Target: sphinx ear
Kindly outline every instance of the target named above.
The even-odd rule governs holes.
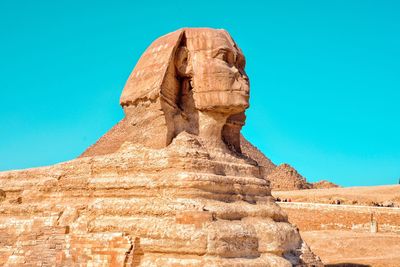
[[[182,46],[177,49],[175,57],[175,61],[174,61],[177,73],[182,77],[189,77],[191,73],[191,64],[189,56],[189,52],[187,48],[183,46]]]

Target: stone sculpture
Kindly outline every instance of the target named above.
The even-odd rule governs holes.
[[[244,70],[244,56],[228,33],[224,30],[204,29],[182,29],[157,39],[143,54],[127,82],[120,99],[126,117],[77,159],[47,167],[0,173],[0,181],[2,196],[0,204],[0,265],[12,266],[29,265],[74,266],[321,266],[320,262],[302,240],[296,228],[289,223],[286,216],[272,198],[268,183],[263,177],[263,169],[253,160],[240,153],[240,130],[245,121],[244,111],[249,105],[249,82]]]

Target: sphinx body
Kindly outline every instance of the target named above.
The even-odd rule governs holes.
[[[209,29],[182,29],[157,39],[144,53],[126,83],[120,101],[126,117],[77,159],[48,167],[0,173],[0,182],[3,195],[0,204],[0,236],[5,248],[0,251],[0,265],[16,266],[42,264],[56,266],[264,266],[321,265],[301,238],[296,228],[289,223],[286,216],[272,198],[268,181],[264,180],[263,169],[256,162],[240,153],[240,130],[245,120],[244,111],[249,105],[249,82],[244,70],[244,55],[226,31]]]

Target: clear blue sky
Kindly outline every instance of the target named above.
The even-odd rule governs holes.
[[[345,186],[389,184],[398,183],[400,171],[400,1],[339,0],[335,1],[174,1],[162,1],[158,4],[154,1],[35,1],[0,0],[0,170],[23,168],[47,165],[75,158],[124,116],[118,102],[125,81],[141,54],[152,41],[159,36],[182,27],[210,27],[227,29],[245,53],[247,60],[247,70],[251,83],[251,106],[247,113],[248,118],[242,133],[277,164],[288,162],[310,181],[327,179]]]

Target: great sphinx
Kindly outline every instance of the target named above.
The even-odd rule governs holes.
[[[0,265],[13,266],[30,265],[69,266],[323,266],[303,241],[297,229],[289,223],[286,215],[275,202],[271,194],[268,181],[264,179],[263,169],[256,161],[241,153],[240,131],[245,121],[244,111],[249,107],[249,80],[244,70],[245,60],[243,53],[225,30],[202,28],[185,28],[161,37],[154,41],[142,56],[129,77],[120,99],[125,115],[122,120],[77,159],[46,167],[0,173],[0,240],[4,245],[0,253]]]

